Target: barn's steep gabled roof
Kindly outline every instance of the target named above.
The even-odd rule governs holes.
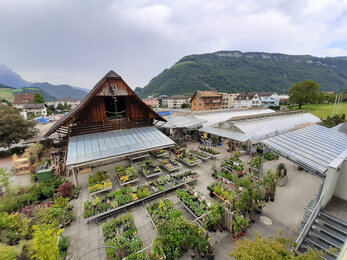
[[[136,98],[137,101],[147,110],[153,115],[155,119],[166,122],[166,120],[154,111],[141,100],[136,94],[118,74],[111,70],[100,80],[88,94],[81,102],[81,103],[60,119],[50,128],[44,136],[47,137],[49,136],[63,126],[74,120],[75,117],[79,115],[79,113],[83,108],[87,106],[94,96],[96,96],[99,91],[104,85],[104,83],[108,80],[113,79],[117,79],[122,81],[122,82],[126,87],[129,93]]]

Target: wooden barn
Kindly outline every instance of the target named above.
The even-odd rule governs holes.
[[[56,132],[63,143],[61,150],[57,151],[52,160],[60,174],[69,174],[69,169],[74,173],[76,169],[88,165],[92,165],[99,162],[122,157],[129,157],[138,155],[152,150],[166,148],[174,145],[174,142],[153,126],[159,121],[167,122],[159,115],[143,102],[126,83],[119,75],[111,71],[100,80],[81,103],[53,125],[46,133],[45,138]]]

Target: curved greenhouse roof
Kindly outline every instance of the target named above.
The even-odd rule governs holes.
[[[230,119],[234,117],[245,116],[261,114],[271,113],[275,113],[275,111],[270,109],[243,109],[245,110],[229,111],[220,111],[216,112],[210,111],[206,113],[193,113],[196,118],[205,120],[208,121],[202,125],[204,126],[212,126],[216,124]]]
[[[321,122],[319,118],[309,113],[297,113],[297,114],[277,116],[256,119],[250,120],[241,121],[233,123],[234,127],[238,129],[243,133],[249,136],[253,136],[251,138],[252,143],[256,143],[267,138],[271,137],[294,130],[314,124]]]

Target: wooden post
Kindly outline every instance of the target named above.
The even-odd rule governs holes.
[[[169,151],[169,157],[171,160],[172,152],[171,150],[172,150],[170,146]]]
[[[76,187],[76,188],[80,188],[79,187],[78,175],[73,167],[71,168],[73,175],[74,183]]]

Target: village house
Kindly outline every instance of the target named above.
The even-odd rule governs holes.
[[[196,91],[194,95],[192,97],[190,101],[191,105],[191,110],[192,112],[197,111],[209,110],[216,109],[222,109],[222,103],[223,95],[218,93],[217,91]]]
[[[260,98],[261,102],[261,106],[273,107],[274,106],[279,106],[279,100],[280,102],[279,95],[275,92],[261,92],[257,93]]]
[[[20,93],[15,96],[13,103],[13,107],[17,108],[17,109],[21,110],[20,114],[26,119],[30,117],[44,116],[43,117],[47,116],[47,108],[46,104],[42,103],[36,104],[34,102],[34,93]]]
[[[236,93],[218,93],[223,95],[222,106],[223,109],[229,109],[234,107],[234,99],[237,98],[238,94]]]
[[[240,93],[234,101],[234,108],[246,108],[260,106],[261,102],[260,98],[258,94],[254,92],[247,92],[243,93]]]
[[[160,97],[161,101],[161,107],[172,108],[181,108],[182,104],[189,104],[190,100],[190,97],[182,95],[175,95],[170,97],[164,96],[162,96]]]

